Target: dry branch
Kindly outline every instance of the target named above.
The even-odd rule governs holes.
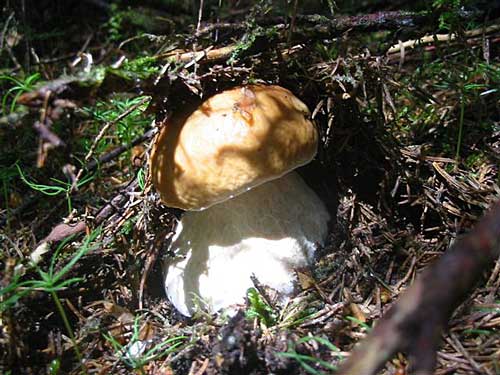
[[[108,162],[116,158],[123,153],[144,142],[149,140],[154,137],[157,132],[157,128],[155,127],[146,132],[142,135],[134,139],[130,143],[120,146],[119,146],[91,161],[86,165],[84,169],[88,171],[94,170],[100,165]]]
[[[415,27],[428,24],[436,19],[436,15],[430,12],[425,13],[419,12],[397,11],[383,11],[370,14],[348,16],[342,15],[330,18],[322,15],[313,14],[309,15],[296,15],[293,19],[286,17],[260,17],[256,19],[256,24],[263,27],[270,26],[274,27],[278,30],[283,30],[291,27],[320,34],[326,34],[330,35],[343,32],[348,30],[361,31],[381,30],[385,29],[390,30]],[[220,30],[241,31],[247,28],[240,23],[224,22],[217,23],[206,23],[200,28],[194,32],[194,37],[198,37],[206,35],[216,30]],[[485,14],[485,11],[479,11],[471,12],[463,11],[459,15],[462,19],[467,20],[479,18]],[[490,6],[489,12],[493,12],[498,10],[499,4],[495,3]]]
[[[188,52],[184,50],[176,50],[163,54],[155,56],[160,59],[164,59],[176,62],[188,62],[193,60],[198,61],[203,59],[208,61],[228,59],[231,55],[236,49],[236,45],[232,44],[227,46],[216,49],[208,49],[200,51],[193,52],[193,51]]]
[[[314,14],[308,15],[301,15],[297,14],[291,18],[285,17],[260,17],[256,19],[256,24],[263,27],[272,26],[277,30],[281,30],[298,28],[322,34],[329,34],[342,32],[353,29],[367,31],[375,29],[397,29],[403,27],[414,27],[428,22],[432,15],[420,13],[400,11],[384,11],[365,15],[345,16],[338,16],[331,18],[321,15]],[[217,23],[206,23],[200,28],[194,32],[194,37],[197,38],[211,33],[216,30],[243,31],[249,28],[240,22],[236,23],[228,22],[219,22]]]
[[[457,38],[457,34],[436,34],[434,35],[426,35],[419,39],[415,40],[410,40],[403,42],[394,45],[388,49],[387,54],[397,53],[404,49],[411,49],[422,45],[439,42],[451,41]],[[468,38],[478,37],[483,36],[496,32],[500,30],[500,25],[491,25],[493,26],[466,31],[464,32],[464,36]]]
[[[47,125],[40,121],[35,121],[33,125],[33,127],[39,134],[41,139],[48,142],[55,147],[56,147],[64,145],[64,143],[55,133],[51,131]]]
[[[454,310],[464,299],[484,272],[488,270],[500,254],[500,201],[493,205],[492,209],[477,225],[473,230],[455,243],[443,257],[425,271],[417,280],[388,311],[365,341],[360,344],[338,372],[342,375],[375,374],[391,356],[400,351],[408,353],[414,374],[432,374],[436,363],[436,353],[441,340],[441,334]]]

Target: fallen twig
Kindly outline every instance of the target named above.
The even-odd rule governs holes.
[[[451,41],[457,38],[457,34],[436,34],[434,35],[426,35],[418,39],[414,40],[410,40],[396,44],[389,48],[387,54],[399,53],[402,50],[415,48],[415,47],[431,43],[440,42]],[[487,35],[496,32],[500,30],[500,25],[492,25],[485,28],[481,28],[470,30],[464,32],[464,36],[468,38],[478,37],[483,35]]]
[[[374,30],[406,28],[420,26],[427,23],[435,18],[435,14],[431,13],[400,11],[382,11],[364,15],[327,17],[322,15],[313,14],[309,15],[296,15],[293,20],[287,17],[257,17],[256,24],[260,26],[272,26],[279,29],[285,29],[293,27],[318,33],[331,35],[349,30],[367,31]],[[217,29],[239,31],[244,30],[246,27],[240,23],[222,22],[217,23],[206,23],[194,33],[195,38],[208,34]],[[472,12],[463,11],[459,14],[462,19],[472,19],[480,17],[486,12],[482,11]],[[498,4],[492,4],[490,12],[498,8]]]
[[[115,148],[103,155],[96,159],[90,161],[85,167],[86,170],[89,171],[93,170],[101,164],[109,162],[123,153],[140,144],[154,137],[158,130],[155,126],[142,135],[136,138],[129,143]]]
[[[236,50],[237,46],[236,44],[232,44],[227,46],[216,49],[208,49],[200,51],[192,52],[194,51],[187,52],[184,50],[176,50],[162,54],[156,56],[156,58],[163,59],[176,62],[186,62],[204,60],[208,61],[221,60],[228,59],[235,50]]]
[[[39,121],[35,121],[33,125],[33,127],[39,134],[41,139],[48,142],[55,147],[61,146],[65,143],[53,132],[48,128],[48,126],[43,123]]]

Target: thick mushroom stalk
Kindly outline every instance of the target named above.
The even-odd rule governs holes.
[[[251,275],[255,275],[261,283],[274,289],[283,297],[291,296],[294,291],[295,269],[310,265],[317,245],[323,243],[327,234],[329,215],[322,201],[305,183],[297,173],[293,172],[278,179],[268,182],[234,198],[201,211],[186,212],[179,224],[171,246],[176,256],[165,264],[165,287],[169,299],[183,315],[190,316],[199,304],[214,312],[238,304],[242,304],[248,288],[252,287]]]

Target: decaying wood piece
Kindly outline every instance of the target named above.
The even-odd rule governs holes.
[[[432,374],[436,363],[436,353],[441,340],[441,334],[455,308],[462,302],[482,274],[491,267],[500,254],[500,202],[496,202],[492,209],[477,225],[473,230],[455,243],[444,256],[422,273],[417,280],[388,311],[364,342],[357,348],[341,368],[338,374],[347,375],[366,375],[375,374],[391,356],[398,352],[406,352],[409,356],[412,372],[418,375]]]

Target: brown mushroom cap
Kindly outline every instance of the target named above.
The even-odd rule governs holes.
[[[317,150],[318,136],[307,106],[288,90],[278,86],[250,85],[224,91],[208,99],[192,113],[175,115],[168,119],[159,133],[152,150],[150,165],[153,183],[160,194],[162,201],[169,206],[189,210],[200,210],[239,194],[262,183],[279,177],[301,165],[308,163],[314,156]]]

